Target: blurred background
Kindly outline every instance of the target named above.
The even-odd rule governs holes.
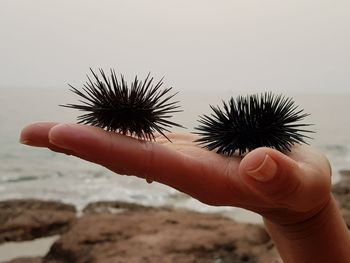
[[[193,131],[198,115],[209,112],[209,104],[218,105],[224,99],[250,93],[271,91],[293,97],[298,105],[311,115],[306,120],[316,132],[314,139],[307,142],[325,153],[332,162],[335,181],[340,179],[340,173],[350,170],[350,120],[349,116],[350,88],[350,2],[346,0],[289,0],[285,1],[269,0],[192,1],[142,0],[95,1],[81,0],[40,1],[0,0],[0,199],[36,197],[43,199],[53,199],[75,204],[80,209],[90,202],[100,200],[121,200],[150,205],[169,205],[211,212],[220,212],[242,221],[258,222],[257,216],[232,208],[212,208],[199,203],[176,191],[156,183],[149,185],[144,181],[129,177],[117,176],[103,168],[74,158],[57,154],[44,149],[36,149],[20,145],[18,141],[20,130],[28,123],[41,120],[75,122],[79,112],[57,106],[61,104],[77,102],[77,97],[69,91],[68,83],[78,88],[84,85],[89,68],[115,69],[130,81],[137,75],[142,79],[150,72],[157,79],[165,77],[164,86],[172,86],[185,112],[174,115],[174,120],[186,126],[188,132]]]
[[[39,1],[2,0],[0,13],[1,35],[1,73],[0,86],[11,88],[66,88],[66,83],[80,84],[89,67],[113,68],[131,77],[135,74],[144,75],[150,71],[157,76],[164,76],[178,90],[212,91],[237,90],[258,91],[267,89],[275,91],[328,93],[333,92],[349,92],[349,84],[350,56],[348,47],[350,43],[349,2],[345,0],[273,1],[212,1],[206,0],[180,1],[148,0],[88,1],[84,0]]]

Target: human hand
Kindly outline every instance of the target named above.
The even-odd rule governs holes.
[[[200,147],[193,142],[197,136],[190,134],[169,134],[170,142],[163,137],[157,137],[156,142],[142,141],[115,133],[105,131],[95,127],[73,124],[64,124],[44,122],[30,125],[24,128],[21,134],[21,142],[28,145],[48,148],[54,151],[76,156],[83,159],[102,165],[119,174],[134,175],[148,180],[162,183],[188,194],[206,204],[219,206],[223,205],[241,207],[258,213],[270,221],[280,224],[294,224],[308,219],[320,211],[327,203],[330,198],[330,165],[324,156],[308,146],[295,146],[288,156],[270,148],[260,148],[248,153],[244,158],[223,156]]]

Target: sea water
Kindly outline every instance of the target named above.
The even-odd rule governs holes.
[[[157,183],[147,184],[145,180],[130,176],[121,176],[113,173],[105,168],[79,159],[74,157],[56,153],[46,149],[29,147],[18,143],[20,131],[26,124],[37,121],[52,121],[75,122],[79,112],[71,109],[60,107],[58,105],[77,101],[77,97],[66,89],[24,89],[16,88],[12,89],[0,88],[0,97],[0,200],[23,198],[34,198],[56,200],[75,204],[80,211],[87,203],[103,200],[118,200],[154,206],[169,206],[186,208],[204,212],[218,212],[243,221],[253,221],[258,220],[253,214],[244,212],[240,209],[225,207],[211,207],[203,204],[169,187]],[[307,140],[310,144],[324,153],[329,159],[332,166],[334,183],[340,180],[340,171],[350,170],[350,120],[349,116],[350,95],[334,94],[285,94],[293,97],[297,104],[311,115],[304,121],[315,125],[311,127],[315,132],[313,140]],[[197,123],[198,115],[210,112],[209,104],[220,105],[220,100],[246,93],[234,91],[210,92],[183,91],[177,95],[185,112],[174,115],[174,121],[178,122],[187,127],[186,131],[191,132]]]

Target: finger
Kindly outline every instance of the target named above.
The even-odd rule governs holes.
[[[189,133],[185,133],[175,132],[177,133],[172,133],[166,134],[167,138],[160,134],[156,135],[156,141],[159,143],[169,143],[169,139],[171,141],[182,142],[180,141],[187,142],[185,143],[191,142],[195,145],[194,141],[198,138],[198,135],[193,134]]]
[[[325,202],[329,197],[330,180],[324,165],[325,161],[321,156],[304,149],[300,148],[292,152],[290,157],[276,150],[269,148],[259,148],[246,155],[240,164],[239,171],[242,181],[266,203],[302,212],[315,207]],[[302,158],[313,160],[312,162],[301,162]]]
[[[153,162],[153,148],[158,147],[151,142],[147,141],[138,140],[134,138],[106,131],[96,127],[72,124],[60,124],[52,128],[49,133],[49,139],[50,143],[58,147],[73,151],[77,155],[82,158],[95,163],[101,164],[114,171],[120,174],[133,175],[138,175],[141,177],[146,177],[148,172],[152,168],[148,168],[150,163]],[[169,152],[164,155],[167,156]]]
[[[59,124],[56,122],[37,122],[31,124],[27,126],[21,131],[20,138],[20,143],[31,146],[38,147],[46,147],[54,151],[67,154],[71,156],[72,152],[66,149],[58,147],[57,146],[50,143],[49,140],[48,136],[50,129]]]
[[[33,146],[42,147],[46,147],[49,143],[48,134],[50,129],[59,123],[53,122],[38,122],[29,125],[24,128],[21,132],[20,137],[20,142],[24,144]]]
[[[156,181],[170,186],[188,194],[208,204],[226,204],[235,197],[230,186],[231,180],[226,175],[225,170],[227,161],[219,156],[215,165],[204,162],[200,159],[192,157],[165,145],[147,141],[143,141],[133,138],[114,133],[108,132],[98,128],[89,126],[68,124],[55,125],[50,131],[49,136],[50,142],[58,147],[70,150],[77,156],[89,161],[100,164],[120,174],[135,175],[139,177],[148,179],[148,181]]]
[[[322,204],[330,198],[331,188],[331,173],[332,173],[330,164],[328,160],[324,155],[313,148],[306,145],[302,145],[294,148],[290,155],[291,159],[296,160],[301,170],[307,175],[303,181],[304,189],[308,189],[303,192],[304,197],[304,204],[312,203],[316,206],[318,204]]]

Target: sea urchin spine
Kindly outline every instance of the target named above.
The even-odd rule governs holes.
[[[249,95],[245,97],[239,96],[236,100],[231,97],[228,103],[223,101],[223,109],[218,107],[210,106],[213,111],[212,115],[206,115],[200,116],[199,122],[201,123],[196,129],[195,133],[201,136],[196,142],[211,150],[215,150],[219,153],[225,154],[230,156],[236,153],[241,155],[256,148],[264,146],[274,148],[280,151],[289,151],[294,143],[306,143],[304,138],[310,138],[302,133],[308,133],[313,131],[306,130],[302,127],[312,125],[297,123],[308,115],[296,106],[291,98],[287,98],[281,95],[275,95],[271,93]]]
[[[178,101],[170,101],[177,94],[168,95],[172,88],[160,89],[163,83],[161,79],[157,84],[153,85],[153,79],[149,73],[144,81],[138,81],[137,75],[129,87],[123,76],[119,79],[113,69],[110,70],[110,77],[106,75],[102,69],[99,70],[101,78],[90,68],[94,81],[87,76],[88,80],[84,85],[81,91],[70,85],[72,91],[84,99],[79,101],[83,104],[74,104],[60,105],[66,107],[88,112],[78,117],[78,123],[86,124],[96,126],[106,130],[136,137],[140,139],[151,140],[155,140],[154,132],[158,132],[169,140],[163,131],[170,132],[169,128],[173,126],[182,127],[182,126],[174,122],[167,120],[176,112],[180,112],[178,104]]]

